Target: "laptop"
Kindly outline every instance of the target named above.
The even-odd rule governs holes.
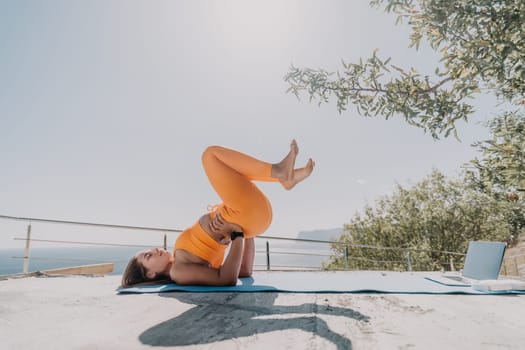
[[[426,276],[426,278],[438,283],[450,286],[471,286],[477,282],[483,280],[496,280],[498,279],[506,247],[506,242],[470,241],[465,260],[464,267],[462,274],[454,273],[448,273],[440,275],[431,276]]]

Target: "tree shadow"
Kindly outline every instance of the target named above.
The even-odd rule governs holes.
[[[331,330],[325,321],[316,315],[320,314],[341,316],[368,323],[369,317],[351,309],[345,308],[320,305],[313,303],[309,303],[293,306],[275,306],[274,303],[278,293],[176,293],[162,293],[161,296],[174,298],[184,303],[190,304],[195,306],[178,316],[149,328],[140,335],[139,340],[144,344],[155,346],[174,346],[206,344],[229,339],[251,336],[262,333],[292,329],[299,329],[322,337],[336,345],[340,350],[353,348],[351,340]],[[289,317],[296,313],[298,317]],[[286,315],[285,319],[277,315]],[[278,317],[271,318],[272,314]]]

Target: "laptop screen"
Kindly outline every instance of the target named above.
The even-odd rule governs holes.
[[[463,272],[463,276],[469,278],[479,280],[496,279],[498,278],[503,258],[506,246],[506,242],[496,242],[472,241],[469,245],[465,261]]]

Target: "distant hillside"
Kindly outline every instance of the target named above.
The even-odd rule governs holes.
[[[335,241],[339,240],[340,235],[342,234],[343,230],[342,228],[333,228],[331,229],[324,229],[307,231],[303,231],[299,232],[297,238],[300,239],[320,240],[329,241]]]

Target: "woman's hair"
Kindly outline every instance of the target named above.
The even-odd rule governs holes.
[[[136,256],[135,256],[130,259],[124,271],[122,276],[121,287],[129,287],[137,285],[158,284],[166,284],[172,282],[172,280],[161,274],[157,274],[154,278],[151,279],[146,276],[146,269],[138,260]]]
[[[146,276],[146,270],[144,266],[139,262],[136,256],[135,256],[130,259],[127,265],[122,276],[121,287],[128,287],[145,282],[149,280]]]

